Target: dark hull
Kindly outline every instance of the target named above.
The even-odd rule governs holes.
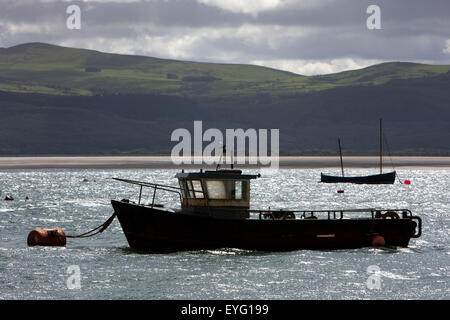
[[[134,204],[116,201],[111,201],[130,247],[136,249],[160,252],[187,250],[224,248],[236,248],[252,250],[279,251],[303,249],[335,249],[358,248],[372,246],[372,240],[375,233],[384,236],[386,246],[408,246],[409,240],[415,234],[416,222],[410,219],[324,219],[310,220],[306,219],[284,220],[232,219],[223,219],[168,211],[160,208],[152,208]]]
[[[395,171],[387,173],[374,175],[365,176],[349,177],[336,176],[332,176],[321,174],[321,182],[326,183],[344,183],[367,184],[392,184],[395,182],[396,172]]]

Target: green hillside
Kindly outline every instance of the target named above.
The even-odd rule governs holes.
[[[341,137],[345,154],[378,154],[378,119],[383,117],[383,127],[393,154],[410,155],[450,155],[450,66],[442,66],[395,62],[379,64],[362,69],[321,76],[307,76],[252,65],[218,64],[169,60],[138,56],[111,54],[89,50],[68,48],[39,43],[30,43],[0,50],[0,156],[15,155],[32,155],[169,154],[175,143],[170,140],[172,131],[178,128],[192,128],[194,120],[202,120],[205,128],[263,128],[280,130],[280,155],[337,155],[336,137]]]
[[[207,91],[215,90],[218,94],[239,88],[243,85],[250,87],[268,81],[279,81],[296,77],[296,75],[286,72],[261,67],[246,65],[232,65],[176,61],[146,57],[103,53],[90,50],[68,48],[39,43],[31,43],[0,50],[0,75],[1,81],[0,90],[8,91],[62,94],[76,94],[89,95],[99,93],[161,93],[181,95],[186,94],[211,94]],[[86,72],[93,68],[94,72]]]
[[[386,63],[359,70],[343,72],[330,75],[308,77],[264,67],[248,65],[203,63],[162,59],[148,57],[103,53],[92,50],[69,48],[40,43],[31,43],[0,49],[0,91],[68,95],[91,95],[95,94],[140,93],[163,94],[183,96],[202,96],[206,97],[229,96],[243,96],[268,93],[275,97],[279,95],[320,90],[352,85],[380,85],[394,79],[404,79],[434,76],[450,71],[450,66],[441,66],[406,63]]]

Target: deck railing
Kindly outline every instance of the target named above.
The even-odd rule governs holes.
[[[328,219],[337,219],[337,215],[342,220],[345,214],[370,213],[373,218],[400,217],[400,213],[403,218],[412,218],[412,212],[408,209],[387,209],[367,208],[365,209],[349,209],[327,210],[255,210],[251,209],[247,211],[251,214],[258,214],[260,219],[296,219],[298,214],[303,219],[312,219],[317,218],[317,215],[322,215],[327,214]],[[182,199],[182,188],[173,186],[133,180],[117,178],[112,178],[115,180],[140,186],[139,193],[138,204],[141,205],[142,191],[143,187],[154,188],[151,206],[153,208],[157,189],[158,190],[162,190],[178,194],[181,203]],[[204,194],[206,193],[202,191],[195,191],[200,192]],[[243,210],[240,207],[239,210]]]
[[[138,203],[140,206],[141,202],[142,194],[143,187],[154,188],[153,193],[152,202],[150,206],[153,208],[155,205],[154,200],[155,202],[156,192],[158,190],[162,190],[178,194],[178,195],[180,199],[180,204],[182,201],[182,191],[187,192],[188,192],[188,190],[184,188],[166,185],[147,182],[138,181],[134,180],[117,178],[112,178],[112,179],[123,182],[140,186],[139,193]],[[206,199],[206,193],[202,190],[195,190],[196,193],[201,193],[203,194],[205,199]]]
[[[154,189],[153,193],[152,202],[150,206],[153,208],[155,204],[156,191],[158,190],[162,190],[178,194],[180,198],[180,203],[182,200],[182,196],[181,192],[182,188],[178,187],[159,184],[126,179],[116,178],[112,178],[115,180],[123,182],[140,186],[138,202],[139,206],[141,203],[142,193],[143,187],[153,188]]]
[[[258,214],[260,219],[294,219],[298,218],[305,219],[317,219],[319,215],[327,215],[328,220],[333,219],[343,219],[345,214],[359,214],[366,213],[371,215],[372,219],[379,218],[412,218],[412,212],[408,209],[386,209],[369,208],[365,209],[348,209],[326,210],[249,210],[249,213]]]

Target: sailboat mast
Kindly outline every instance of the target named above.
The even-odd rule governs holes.
[[[344,177],[344,170],[343,163],[342,152],[341,147],[340,140],[338,137],[339,152],[340,156],[341,168],[342,173],[342,177]]]
[[[383,154],[382,145],[382,120],[380,117],[380,174],[382,174],[382,152]]]

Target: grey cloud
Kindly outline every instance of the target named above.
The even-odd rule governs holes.
[[[161,38],[169,44],[185,37],[193,38],[185,50],[190,60],[247,63],[253,60],[277,60],[354,58],[390,61],[430,61],[436,63],[450,63],[450,54],[445,53],[446,41],[450,39],[450,0],[423,1],[417,0],[391,0],[363,1],[355,0],[317,1],[318,5],[304,7],[289,1],[287,5],[253,14],[236,13],[213,6],[201,4],[194,0],[172,1],[151,1],[131,3],[107,2],[63,2],[59,1],[43,2],[28,0],[15,1],[5,0],[0,11],[0,47],[6,47],[25,42],[75,43],[79,46],[103,50],[102,45],[98,43],[98,38],[114,44],[125,40],[136,43],[133,53],[169,58],[167,51],[158,49],[164,45],[151,46],[151,38]],[[67,5],[77,3],[82,10],[82,30],[68,30],[65,26]],[[367,30],[366,25],[366,8],[374,2],[381,7],[382,30]],[[150,38],[148,47],[139,42],[144,38]],[[11,28],[11,26],[23,26],[28,24],[31,28]],[[178,51],[184,49],[180,42]]]

